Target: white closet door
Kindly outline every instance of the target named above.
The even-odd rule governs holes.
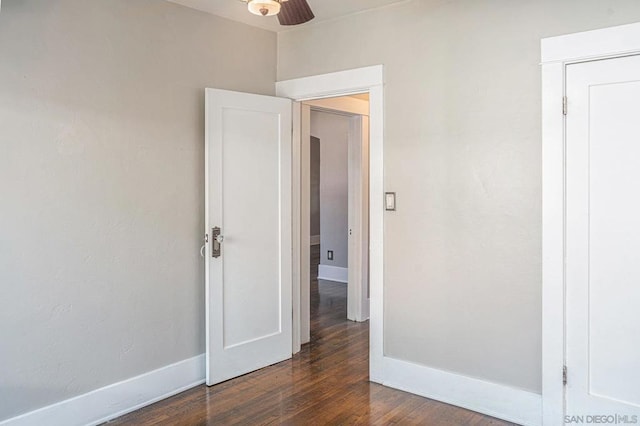
[[[570,65],[567,70],[568,113],[567,117],[566,294],[567,305],[566,320],[568,382],[566,414],[570,416],[605,415],[640,421],[640,56],[620,58]]]

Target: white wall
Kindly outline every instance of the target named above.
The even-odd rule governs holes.
[[[3,0],[0,16],[0,420],[8,418],[197,355],[204,352],[204,291],[203,262],[199,256],[204,220],[204,87],[214,87],[268,94],[274,93],[276,40],[273,34],[162,1],[154,0]]]
[[[348,153],[349,117],[330,113],[311,110],[311,135],[320,139],[320,218],[321,252],[321,265],[326,265],[344,268],[348,268]],[[334,260],[327,260],[327,250],[334,250]]]
[[[540,393],[541,383],[541,136],[540,38],[550,36],[640,21],[640,3],[636,0],[415,0],[278,34],[278,80],[282,80],[377,64],[385,65],[385,189],[398,192],[398,210],[385,215],[385,352],[387,356]]]

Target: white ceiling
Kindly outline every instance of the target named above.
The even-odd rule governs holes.
[[[246,3],[240,0],[168,0],[168,1],[217,15],[254,26],[272,31],[281,31],[296,27],[279,26],[277,17],[261,17],[253,15],[248,12]],[[313,10],[316,17],[310,23],[327,20],[369,9],[385,6],[394,3],[402,2],[407,0],[307,0]]]

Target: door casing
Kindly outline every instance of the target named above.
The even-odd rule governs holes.
[[[542,154],[543,194],[542,224],[543,272],[542,309],[543,313],[542,332],[542,398],[543,402],[542,423],[546,425],[560,424],[565,414],[565,387],[563,383],[563,371],[565,364],[565,252],[565,208],[566,204],[565,189],[565,162],[566,126],[565,113],[567,105],[570,111],[570,101],[566,104],[566,70],[568,65],[590,61],[607,59],[640,54],[640,23],[543,39],[541,44],[542,62],[542,120],[543,150]]]
[[[370,281],[370,381],[382,382],[383,366],[383,240],[384,189],[383,158],[383,120],[384,114],[383,65],[368,67],[284,81],[276,83],[276,95],[294,99],[293,124],[293,230],[293,334],[292,350],[295,354],[300,351],[300,301],[301,279],[308,279],[308,272],[301,269],[301,259],[308,254],[310,239],[308,229],[303,232],[302,218],[308,219],[308,211],[301,211],[301,176],[300,172],[301,160],[301,114],[306,112],[299,102],[307,100],[341,96],[358,93],[368,92],[370,112],[369,192],[370,196],[369,215],[370,236],[369,243],[370,265],[369,273]]]

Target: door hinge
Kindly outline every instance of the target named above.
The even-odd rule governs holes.
[[[563,366],[563,371],[562,375],[563,385],[566,385],[567,383],[567,365]]]
[[[565,115],[565,117],[568,113],[568,99],[565,95],[563,98],[562,104],[563,108],[563,115]]]

